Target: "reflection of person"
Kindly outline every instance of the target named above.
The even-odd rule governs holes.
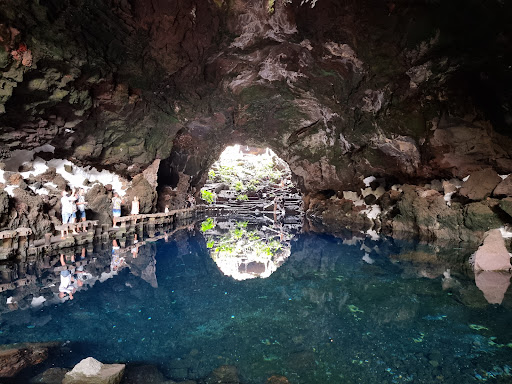
[[[138,215],[139,213],[140,204],[139,200],[137,196],[134,196],[131,207],[131,215]]]
[[[74,279],[69,270],[63,270],[60,274],[59,297],[59,298],[63,298],[67,295],[69,295],[70,300],[73,300],[73,293],[75,292],[75,288],[73,284]]]
[[[114,238],[112,248],[111,272],[117,271],[124,265],[125,259],[119,255],[119,252],[120,248],[117,242]]]
[[[117,228],[116,222],[116,218],[121,216],[121,208],[122,200],[117,192],[115,192],[114,195],[113,199],[112,197],[113,211],[113,227],[116,228]]]
[[[134,243],[131,249],[132,256],[133,258],[137,258],[138,254],[138,247],[137,242],[138,244],[137,234],[135,234],[134,237]]]
[[[62,252],[60,255],[60,262],[62,266],[66,266],[67,261],[68,262],[72,265],[75,261],[75,256],[73,252],[73,254],[65,255]]]

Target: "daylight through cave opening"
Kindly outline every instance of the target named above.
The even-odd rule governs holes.
[[[245,145],[236,144],[231,146],[227,146],[218,159],[209,169],[206,182],[201,191],[201,199],[208,204],[221,205],[239,214],[247,213],[256,214],[272,214],[274,221],[280,216],[295,215],[301,212],[301,196],[299,191],[292,181],[292,173],[286,162],[280,158],[269,148],[252,147]]]

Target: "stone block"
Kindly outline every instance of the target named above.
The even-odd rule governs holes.
[[[75,366],[72,371],[68,372],[61,384],[116,384],[120,383],[124,373],[125,368],[125,364],[104,364],[89,356],[88,358],[84,359]]]

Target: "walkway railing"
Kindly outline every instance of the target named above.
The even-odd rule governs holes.
[[[84,222],[63,224],[56,226],[53,232],[46,233],[43,238],[36,238],[30,228],[19,228],[15,230],[0,231],[0,260],[6,260],[18,256],[25,256],[50,252],[63,248],[79,245],[84,245],[92,242],[96,239],[103,238],[115,237],[117,233],[122,233],[134,231],[138,228],[153,227],[172,223],[178,220],[191,218],[203,214],[205,209],[202,205],[190,208],[172,210],[167,213],[155,213],[126,216],[116,218],[116,223],[120,227],[114,228],[108,224],[101,224],[96,220],[89,220]],[[61,238],[61,229],[69,233],[65,238]],[[73,235],[72,231],[78,231]]]

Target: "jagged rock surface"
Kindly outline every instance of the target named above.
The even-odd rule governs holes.
[[[512,77],[509,65],[511,33],[507,16],[512,4],[497,1],[485,4],[410,2],[385,6],[370,0],[355,3],[326,0],[316,2],[239,0],[191,2],[180,0],[161,2],[111,0],[45,1],[8,0],[2,5],[0,31],[0,157],[7,161],[16,150],[33,149],[49,143],[55,147],[55,156],[108,169],[133,179],[158,158],[159,209],[175,198],[177,206],[186,193],[196,194],[206,179],[207,171],[227,144],[240,143],[271,148],[290,165],[294,179],[306,198],[327,191],[353,191],[363,187],[362,178],[372,175],[403,184],[418,185],[426,180],[460,178],[491,167],[496,174],[512,173],[511,106],[512,95],[506,86]],[[440,195],[428,196],[420,203],[406,191],[395,228],[412,223],[417,233],[444,237],[450,230],[461,238],[467,237],[460,225],[466,223],[458,208],[443,209]],[[44,231],[58,211],[55,205],[34,200],[34,208],[47,214],[19,220],[18,225],[40,221]],[[158,200],[141,181],[132,193],[146,196],[140,211],[152,210]],[[19,215],[26,197],[2,210],[0,220],[15,225],[11,215]],[[474,28],[475,20],[485,20],[485,28]],[[498,186],[495,194],[504,197],[508,190]],[[407,204],[413,204],[413,212],[404,212]],[[328,216],[332,203],[324,202]],[[396,208],[385,220],[394,220]],[[475,209],[462,207],[462,215]],[[481,195],[470,195],[472,200],[481,200]],[[441,216],[429,214],[429,206]],[[473,219],[470,228],[480,230]],[[318,211],[320,203],[310,206]],[[103,200],[94,205],[104,207]]]

